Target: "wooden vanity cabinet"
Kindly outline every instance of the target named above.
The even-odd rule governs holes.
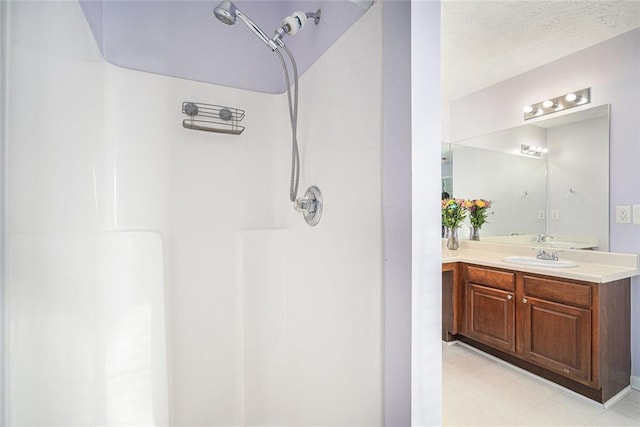
[[[466,270],[466,315],[467,323],[466,332],[469,337],[499,349],[515,353],[516,348],[515,319],[515,274],[513,273],[468,266]]]
[[[523,275],[523,296],[521,300],[522,316],[522,352],[525,359],[540,366],[587,385],[595,384],[591,374],[592,360],[591,354],[592,342],[592,299],[593,285],[553,280]]]
[[[605,402],[629,385],[631,372],[630,335],[630,282],[628,278],[606,283],[592,283],[464,263],[449,263],[443,270],[443,338],[447,341],[458,339],[525,369],[600,402]],[[446,294],[444,277],[447,271]]]
[[[442,340],[446,342],[455,341],[457,334],[463,332],[464,327],[463,314],[462,312],[464,304],[462,296],[463,289],[460,277],[460,271],[463,264],[455,263],[446,263],[442,265]]]

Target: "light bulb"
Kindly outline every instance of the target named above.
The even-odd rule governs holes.
[[[535,110],[532,106],[528,105],[527,105],[523,107],[523,112],[529,114],[529,113],[533,113]]]
[[[565,98],[567,101],[572,102],[576,101],[579,97],[574,93],[569,93],[571,94],[567,94]]]
[[[543,107],[546,108],[550,108],[554,106],[555,104],[554,102],[550,100],[547,100],[543,102]]]

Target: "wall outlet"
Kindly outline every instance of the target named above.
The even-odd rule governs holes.
[[[622,224],[627,223],[625,224],[631,223],[631,207],[629,206],[616,206],[616,223]]]
[[[633,223],[636,224],[640,224],[640,205],[633,205]]]
[[[551,219],[554,220],[559,220],[559,211],[557,210],[552,210],[551,213]]]
[[[544,210],[538,210],[537,217],[538,220],[544,220],[545,218],[545,214]],[[639,206],[640,208],[640,205]]]

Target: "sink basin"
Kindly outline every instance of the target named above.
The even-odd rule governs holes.
[[[579,265],[576,262],[563,260],[549,260],[539,259],[534,257],[522,256],[508,256],[502,260],[506,262],[537,267],[565,268],[570,267],[575,267]]]

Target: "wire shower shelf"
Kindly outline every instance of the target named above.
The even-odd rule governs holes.
[[[244,131],[245,127],[237,124],[244,119],[245,111],[240,109],[217,105],[191,102],[182,102],[182,113],[190,117],[183,120],[182,124],[184,128],[195,130],[228,134],[239,135]]]

